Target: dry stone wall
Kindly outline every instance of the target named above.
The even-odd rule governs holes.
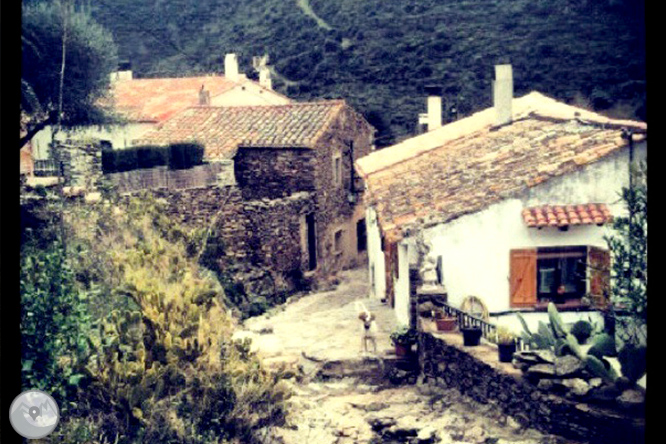
[[[315,190],[314,177],[316,166],[316,159],[313,151],[309,149],[243,148],[239,148],[234,160],[234,169],[238,184],[242,191],[243,195],[247,200],[266,199],[273,199],[285,197],[295,193],[306,191],[311,192]]]
[[[542,391],[518,375],[506,373],[465,351],[464,347],[446,343],[443,339],[427,332],[419,332],[419,357],[424,376],[428,379],[434,379],[437,384],[449,388],[455,388],[479,402],[499,404],[505,413],[515,418],[524,426],[535,428],[541,431],[591,443],[617,444],[640,443],[645,442],[645,424],[644,417],[627,415],[621,412],[566,399],[548,392]]]

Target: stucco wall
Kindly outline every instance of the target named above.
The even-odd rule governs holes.
[[[139,138],[155,126],[151,123],[132,123],[125,125],[112,125],[108,127],[100,127],[94,126],[59,132],[56,136],[56,140],[63,142],[68,139],[75,140],[86,140],[93,139],[106,140],[112,143],[113,148],[124,148],[132,146],[132,141]],[[52,137],[52,127],[47,127],[35,135],[31,142],[33,147],[33,155],[35,159],[44,160],[49,158],[48,150]]]
[[[376,212],[372,207],[366,208],[366,216],[367,238],[369,275],[371,296],[376,298],[381,299],[386,297],[385,259],[383,251],[381,249],[381,236],[376,217]]]

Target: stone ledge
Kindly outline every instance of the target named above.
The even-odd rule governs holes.
[[[481,344],[475,347],[463,347],[462,335],[457,332],[441,332],[431,331],[435,327],[423,321],[419,336],[419,362],[425,378],[434,380],[437,385],[456,389],[475,400],[484,403],[497,403],[504,412],[517,420],[521,425],[576,440],[583,440],[591,444],[637,444],[645,442],[645,416],[632,417],[617,411],[569,400],[540,390],[523,378],[521,373],[511,365],[498,362],[496,348],[490,344]]]

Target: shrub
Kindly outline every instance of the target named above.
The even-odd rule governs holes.
[[[186,169],[203,163],[204,148],[201,144],[185,143],[180,143],[167,146],[140,146],[118,150],[102,150],[102,168],[105,174],[111,173],[124,172],[139,169],[146,169],[161,166],[167,166],[171,169]]]
[[[54,441],[80,436],[95,442],[142,443],[208,443],[232,440],[254,443],[257,429],[283,423],[289,394],[280,377],[263,369],[257,357],[250,352],[247,344],[231,340],[235,322],[228,312],[222,287],[212,274],[187,255],[188,233],[179,227],[174,227],[163,212],[162,204],[144,195],[140,198],[130,198],[123,205],[69,203],[64,214],[65,249],[59,244],[52,247],[65,259],[52,263],[30,259],[34,254],[26,255],[25,277],[24,293],[32,295],[38,312],[25,328],[30,346],[24,357],[24,367],[29,360],[46,363],[46,372],[60,385],[86,383],[85,389],[66,395],[77,404],[69,414],[61,433],[52,436]],[[89,321],[87,315],[94,306],[105,306],[106,310],[95,310],[99,316]],[[42,330],[55,332],[52,342],[40,340]],[[55,384],[41,387],[52,394]],[[68,301],[83,293],[89,298]],[[45,302],[60,301],[59,309]],[[64,373],[64,364],[71,365],[71,373]],[[53,292],[54,285],[62,287],[63,291]],[[68,328],[50,328],[51,323]],[[88,348],[79,354],[79,346]]]

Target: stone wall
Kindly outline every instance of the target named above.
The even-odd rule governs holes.
[[[102,177],[101,154],[101,147],[98,141],[80,142],[73,142],[69,141],[63,142],[56,142],[56,146],[52,149],[59,154],[65,186],[80,187],[90,190],[95,189]]]
[[[298,192],[306,191],[311,192],[315,190],[314,178],[316,165],[314,152],[309,149],[244,148],[240,148],[234,159],[234,167],[236,179],[245,199],[250,200],[269,198],[273,199],[285,197]]]
[[[442,335],[423,331],[419,333],[419,359],[425,377],[444,387],[455,388],[477,401],[485,403],[495,403],[524,426],[535,428],[543,432],[592,443],[616,444],[640,443],[645,442],[645,425],[644,416],[631,416],[621,412],[566,399],[551,393],[543,392],[522,378],[521,372],[509,364],[499,363],[496,358],[497,352],[494,346],[482,345],[475,347],[463,347],[461,334]]]
[[[264,199],[245,202],[243,206],[243,211],[249,222],[248,227],[249,234],[256,249],[255,253],[261,257],[262,263],[271,269],[280,273],[291,274],[307,269],[307,257],[301,237],[303,215],[314,211],[314,201],[312,193],[302,192],[280,199]]]
[[[349,108],[344,108],[318,141],[315,149],[317,166],[315,179],[317,214],[317,232],[319,264],[318,270],[321,275],[327,275],[356,262],[359,256],[354,243],[350,240],[355,239],[355,221],[365,216],[362,198],[363,184],[358,174],[354,171],[354,188],[357,192],[350,201],[351,181],[353,166],[353,161],[370,153],[372,144],[373,129],[361,116]],[[334,242],[335,231],[344,230],[345,250],[341,254],[335,249]],[[341,183],[335,183],[334,159],[337,155],[341,159]],[[353,143],[353,151],[349,146]]]

